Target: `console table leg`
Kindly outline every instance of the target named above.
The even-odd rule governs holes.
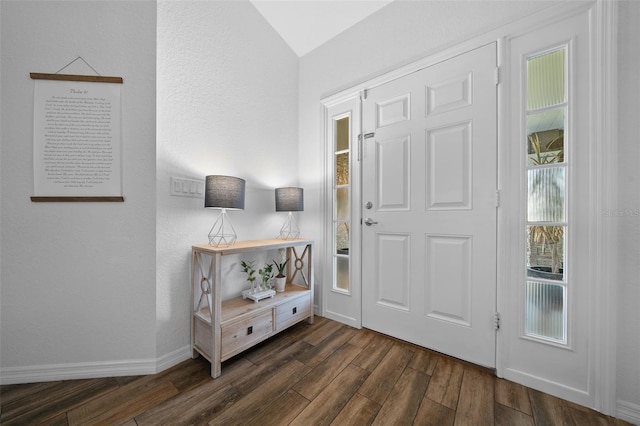
[[[211,365],[211,377],[215,379],[221,375],[221,365],[220,363],[212,362]]]

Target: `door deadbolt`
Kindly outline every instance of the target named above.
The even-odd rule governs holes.
[[[372,206],[372,202],[368,201],[365,205],[366,210],[367,209],[371,209],[373,205]]]

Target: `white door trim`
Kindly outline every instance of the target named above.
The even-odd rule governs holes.
[[[561,2],[542,11],[468,40],[443,46],[438,51],[426,52],[425,58],[363,82],[322,99],[323,119],[327,118],[327,109],[368,89],[385,83],[459,54],[498,40],[498,62],[501,67],[501,81],[510,78],[504,69],[505,39],[528,32],[541,24],[555,22],[588,10],[592,16],[593,28],[593,79],[594,95],[591,124],[596,140],[613,142],[609,144],[596,144],[593,168],[594,203],[590,214],[595,219],[597,253],[599,261],[594,265],[595,287],[591,308],[594,313],[591,326],[593,344],[590,349],[591,368],[594,373],[595,409],[609,415],[616,415],[616,289],[607,288],[605,282],[616,283],[615,270],[616,248],[614,223],[606,221],[603,212],[615,209],[617,202],[617,188],[616,163],[617,157],[616,104],[617,40],[616,35],[617,3],[605,0],[595,0],[591,2]],[[507,251],[505,244],[509,236],[504,234],[509,220],[502,207],[498,213],[498,268],[497,303],[498,311],[504,310],[507,302],[503,297],[507,283],[506,265],[501,260]],[[499,119],[498,136],[498,183],[500,189],[509,169],[504,153],[507,133],[507,123]],[[496,368],[499,377],[504,369],[504,348],[508,343],[497,333]],[[506,95],[505,84],[500,84],[498,92],[498,117],[504,116]],[[325,175],[325,192],[322,202],[326,222],[327,198],[327,184],[331,177]],[[323,140],[327,140],[326,121],[322,124]],[[360,188],[354,188],[354,197],[361,197]],[[360,247],[354,243],[353,252],[359,256]],[[604,279],[605,272],[610,275]]]
[[[614,210],[618,204],[617,163],[617,105],[616,101],[617,87],[617,2],[599,0],[594,7],[594,37],[595,55],[593,75],[595,80],[593,84],[594,90],[592,129],[596,141],[610,141],[611,143],[596,143],[595,188],[596,202],[595,210],[592,215],[597,222],[596,242],[595,246],[598,251],[594,256],[600,260],[595,267],[595,296],[593,302],[595,314],[592,321],[595,331],[595,338],[593,355],[595,371],[595,409],[610,415],[616,415],[616,372],[617,288],[610,289],[604,284],[610,282],[617,286],[618,280],[616,264],[617,254],[616,233],[617,229],[612,221],[607,219],[604,212]]]
[[[351,216],[349,257],[350,269],[349,274],[350,292],[337,292],[332,288],[333,280],[333,262],[335,246],[333,244],[334,233],[333,224],[333,175],[334,165],[328,159],[334,156],[333,117],[350,116],[351,157],[357,156],[358,148],[357,136],[361,131],[361,96],[357,93],[334,102],[323,105],[323,132],[325,163],[325,171],[323,205],[323,233],[325,240],[325,260],[323,269],[324,283],[322,287],[322,302],[319,307],[322,316],[335,320],[356,328],[361,328],[362,320],[360,300],[361,296],[361,229],[359,225],[360,211],[360,193],[361,179],[360,162],[351,158],[350,177],[350,216]]]

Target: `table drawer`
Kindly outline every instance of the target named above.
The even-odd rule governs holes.
[[[311,315],[310,293],[308,293],[284,303],[276,307],[276,331],[279,331],[290,326]]]
[[[221,359],[225,360],[264,339],[273,333],[273,314],[271,309],[245,319],[222,325],[221,329],[222,347]]]

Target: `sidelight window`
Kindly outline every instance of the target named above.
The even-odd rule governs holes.
[[[567,146],[571,136],[566,132],[568,119],[567,46],[529,56],[526,60],[526,135],[524,142],[526,146],[527,199],[525,232],[526,236],[526,272],[524,298],[524,332],[527,336],[560,343],[567,343],[567,301],[570,294],[567,276],[566,241],[570,231],[567,215],[568,162],[570,153]]]
[[[333,164],[334,168],[333,191],[333,228],[334,246],[333,259],[334,265],[333,290],[341,292],[350,292],[349,276],[350,264],[350,230],[351,210],[350,147],[351,124],[350,115],[339,118],[334,118],[334,157]]]

